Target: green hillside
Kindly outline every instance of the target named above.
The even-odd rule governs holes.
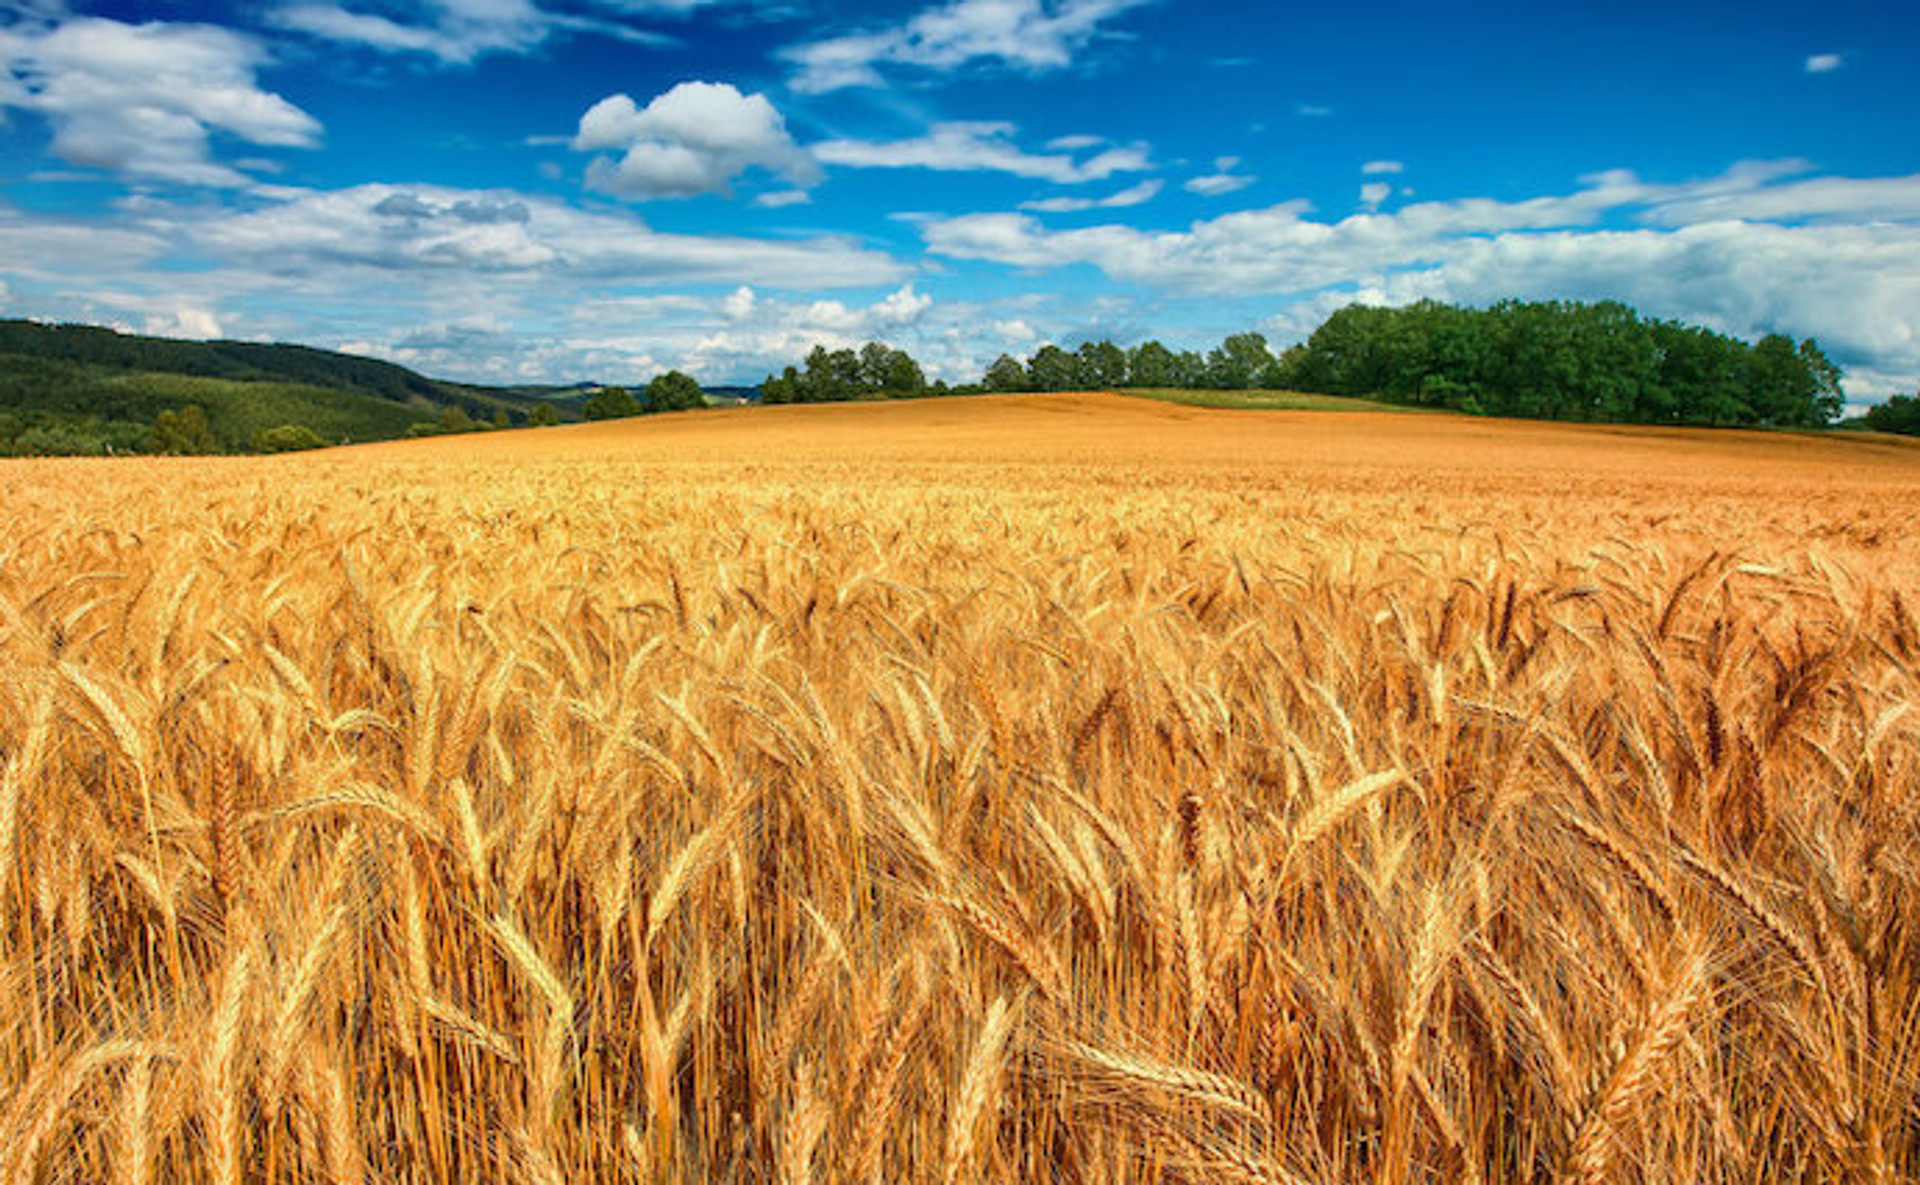
[[[538,408],[549,407],[563,419],[577,419],[581,394],[573,388],[484,388],[431,379],[395,364],[296,345],[181,341],[126,334],[98,327],[0,320],[0,455],[88,455],[155,450],[244,452],[263,447],[264,434],[286,427],[306,430],[291,438],[326,443],[387,439],[446,425],[461,429],[503,417],[511,424],[525,424]],[[191,446],[157,440],[154,429],[163,413],[179,414],[188,407],[199,407],[207,429]]]

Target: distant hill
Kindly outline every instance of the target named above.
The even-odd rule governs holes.
[[[0,320],[0,454],[78,454],[140,451],[149,447],[159,414],[199,406],[212,436],[207,446],[220,451],[252,451],[264,431],[287,426],[305,428],[325,443],[387,439],[429,430],[424,426],[469,420],[487,424],[503,412],[510,423],[523,424],[541,406],[551,406],[563,420],[577,419],[583,396],[579,388],[491,388],[432,379],[393,363],[297,345],[223,341],[197,342],[126,334],[102,327]]]

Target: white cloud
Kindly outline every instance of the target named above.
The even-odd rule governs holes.
[[[891,258],[838,237],[791,240],[665,234],[626,214],[586,212],[550,199],[512,194],[376,184],[329,191],[297,192],[255,208],[178,221],[173,228],[199,250],[241,266],[303,273],[347,266],[397,272],[522,275],[549,281],[570,279],[646,284],[724,283],[813,288],[871,285],[900,278],[903,268]]]
[[[299,2],[282,5],[273,15],[280,26],[327,40],[356,45],[383,52],[424,54],[450,64],[466,64],[487,53],[528,53],[562,32],[593,33],[647,45],[670,45],[674,39],[653,30],[634,27],[623,17],[644,14],[682,15],[701,5],[698,0],[649,4],[602,0],[606,14],[549,11],[528,0],[431,0],[419,21],[411,23],[337,3]]]
[[[231,31],[206,26],[155,22],[137,25],[102,19],[73,19],[52,26],[0,28],[0,105],[41,113],[53,127],[52,152],[72,164],[115,171],[130,177],[194,185],[231,187],[248,183],[245,173],[212,159],[210,140],[218,133],[269,147],[312,147],[322,131],[317,121],[281,97],[258,88],[254,74],[265,55],[254,41]]]
[[[218,315],[207,309],[186,304],[148,315],[142,325],[140,332],[155,336],[200,340],[217,339],[223,336],[222,324]]]
[[[740,321],[748,319],[754,312],[757,302],[756,292],[749,286],[742,286],[724,298],[720,306],[723,314],[729,321]]]
[[[1020,209],[1046,213],[1066,213],[1100,209],[1129,208],[1145,204],[1157,196],[1165,186],[1160,179],[1149,179],[1129,188],[1100,199],[1060,197],[1022,202]]]
[[[0,282],[12,286],[9,312],[192,336],[215,332],[250,340],[293,340],[396,359],[445,377],[496,382],[566,381],[594,377],[637,382],[674,366],[714,382],[757,376],[802,356],[815,340],[844,345],[876,337],[915,343],[915,357],[941,359],[955,376],[973,357],[961,344],[984,333],[985,315],[941,306],[912,285],[909,267],[856,241],[834,237],[768,239],[660,233],[627,212],[586,210],[546,196],[425,186],[367,185],[340,190],[257,189],[216,202],[135,198],[110,223],[0,207]],[[853,292],[844,300],[783,298],[782,293]]]
[[[1080,160],[1066,151],[1050,154],[1029,153],[1017,146],[1015,125],[1002,122],[946,122],[934,124],[924,136],[906,140],[883,142],[838,139],[812,145],[813,156],[828,165],[865,168],[920,168],[939,171],[994,171],[1063,184],[1075,184],[1106,179],[1116,174],[1148,171],[1153,167],[1147,146],[1139,144],[1112,147]]]
[[[1144,4],[1150,0],[953,0],[922,12],[903,25],[854,33],[802,44],[785,51],[798,69],[790,85],[802,93],[820,93],[848,87],[885,85],[880,65],[905,65],[946,72],[982,60],[1033,73],[1065,68],[1100,34],[1102,24]]]
[[[1202,196],[1220,196],[1241,190],[1253,184],[1255,178],[1233,172],[1242,163],[1239,157],[1220,157],[1214,163],[1215,170],[1213,174],[1195,177],[1186,182],[1183,187],[1186,191]]]
[[[1647,221],[1665,225],[1682,225],[1718,219],[1738,219],[1755,221],[1840,220],[1920,221],[1920,174],[1909,176],[1865,179],[1822,177],[1760,187],[1711,189],[1698,193],[1677,194],[1661,202],[1645,216]]]
[[[1837,53],[1820,53],[1809,56],[1805,61],[1804,68],[1807,73],[1814,74],[1820,74],[1832,72],[1841,68],[1844,63],[1844,57]]]
[[[1361,185],[1360,192],[1360,205],[1369,212],[1377,211],[1393,192],[1393,185],[1383,182],[1374,182]]]
[[[624,301],[576,308],[569,336],[577,353],[585,357],[626,355],[631,373],[679,368],[711,382],[750,380],[800,362],[813,347],[854,348],[870,340],[883,340],[907,349],[935,374],[957,379],[977,377],[976,350],[972,345],[979,312],[971,306],[957,306],[938,316],[935,301],[907,285],[867,304],[834,300],[789,301],[757,298],[748,303],[738,291],[715,301],[675,299],[670,303]]]
[[[751,169],[766,169],[802,189],[818,180],[819,168],[791,139],[782,116],[763,94],[744,95],[728,83],[682,82],[640,108],[625,94],[614,94],[593,105],[582,117],[571,147],[582,152],[613,150],[623,155],[597,158],[588,167],[589,186],[628,199],[684,198],[709,193],[729,194],[734,180]]]
[[[753,203],[757,208],[777,209],[809,204],[812,199],[809,192],[798,189],[770,191],[755,196]]]
[[[1331,117],[1334,113],[1334,108],[1328,105],[1308,103],[1301,103],[1294,106],[1295,113],[1302,118],[1318,119]]]
[[[1386,175],[1397,175],[1403,173],[1405,167],[1402,162],[1395,160],[1374,160],[1363,163],[1361,170],[1362,174],[1367,176]]]
[[[1234,213],[1167,233],[1114,224],[1054,231],[1022,214],[982,214],[927,222],[921,229],[933,253],[1030,269],[1091,265],[1120,281],[1171,293],[1261,295],[1296,300],[1326,295],[1342,303],[1368,291],[1395,303],[1424,296],[1476,303],[1506,297],[1622,298],[1652,315],[1685,318],[1748,336],[1775,330],[1813,336],[1872,382],[1915,383],[1920,370],[1920,178],[1781,180],[1803,162],[1744,164],[1716,178],[1680,185],[1653,185],[1620,171],[1594,175],[1573,193],[1509,202],[1481,199],[1421,203],[1329,221],[1310,218],[1304,202]],[[1638,220],[1639,230],[1604,226]]]
[[[880,324],[899,326],[911,324],[920,319],[933,304],[932,297],[914,292],[913,285],[909,284],[888,295],[874,306],[873,311],[876,321]]]

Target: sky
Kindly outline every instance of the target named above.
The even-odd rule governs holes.
[[[175,336],[294,341],[392,359],[439,377],[491,383],[636,382],[677,367],[710,384],[753,382],[810,350],[880,339],[912,352],[935,378],[973,380],[996,355],[1102,338],[1202,349],[1251,328],[1284,347],[1344,304],[1607,298],[1743,336],[1813,336],[1844,368],[1855,405],[1920,388],[1920,6],[1901,0],[1702,2],[1599,0],[1221,4],[1184,0],[772,0],[151,0],[0,0],[0,316],[88,322]]]

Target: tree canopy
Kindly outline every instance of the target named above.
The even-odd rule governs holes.
[[[1333,313],[1305,341],[1277,355],[1259,332],[1234,333],[1205,355],[1148,341],[1126,351],[1106,341],[1084,343],[1072,351],[1046,343],[1024,361],[1004,354],[989,367],[980,386],[989,391],[1154,388],[1287,389],[1507,416],[1617,422],[1804,427],[1828,425],[1842,410],[1841,371],[1813,341],[1771,334],[1753,343],[1685,323],[1647,319],[1620,302],[1502,302],[1482,310],[1427,301],[1402,308],[1353,305]]]
[[[1862,418],[1864,426],[1875,431],[1920,436],[1920,395],[1894,395],[1882,404],[1869,408]]]
[[[1424,301],[1400,309],[1353,305],[1332,314],[1279,369],[1282,384],[1313,393],[1378,396],[1395,402],[1522,417],[1617,422],[1800,427],[1829,424],[1841,411],[1841,372],[1810,338],[1797,344],[1785,335],[1769,334],[1754,344],[1698,326],[1644,318],[1620,302],[1503,302],[1478,310]]]
[[[857,351],[850,349],[831,350],[817,344],[805,359],[805,370],[790,366],[777,375],[769,375],[761,385],[762,402],[774,404],[827,402],[857,399],[915,397],[928,393],[928,385],[920,365],[907,352],[879,342],[869,342]]]
[[[653,378],[646,388],[646,412],[654,413],[705,407],[705,397],[699,384],[691,377],[677,370],[673,370]]]

